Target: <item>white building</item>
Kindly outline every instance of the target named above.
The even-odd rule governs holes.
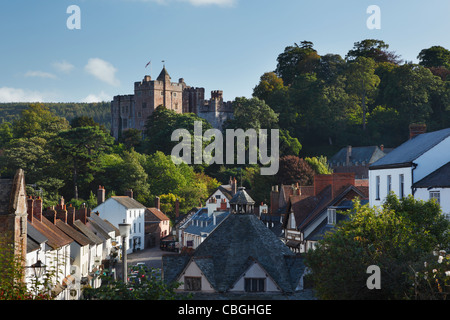
[[[127,245],[126,244],[127,253],[131,253],[136,250],[143,250],[145,245],[145,213],[146,207],[131,197],[129,196],[113,196],[102,203],[92,210],[93,213],[97,212],[100,218],[108,220],[114,227],[118,228],[119,224],[126,222],[131,225],[131,230]]]
[[[414,196],[415,198],[427,201],[427,200],[434,199],[440,204],[443,213],[450,221],[450,162],[449,162],[433,172],[414,184],[413,187]]]
[[[416,198],[424,200],[429,200],[430,196],[437,195],[421,189],[425,189],[424,184],[415,185],[420,181],[445,165],[450,161],[450,128],[433,132],[420,134],[407,141],[373,164],[369,168],[369,202],[371,206],[378,206],[382,205],[388,194],[392,191],[399,197],[404,197],[411,194]],[[441,195],[441,204],[447,205],[447,195],[443,200],[444,190],[440,189]]]

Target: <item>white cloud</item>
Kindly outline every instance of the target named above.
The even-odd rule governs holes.
[[[82,100],[82,102],[89,103],[101,102],[106,101],[111,101],[112,99],[112,97],[104,92],[103,91],[98,94],[92,94],[88,95],[85,99]]]
[[[101,59],[97,58],[90,58],[85,68],[86,72],[92,75],[98,79],[104,82],[113,86],[119,86],[120,82],[115,76],[117,69],[110,63]]]
[[[49,73],[41,71],[29,71],[25,73],[25,77],[35,77],[51,79],[55,79],[57,78],[56,75]]]
[[[44,99],[43,94],[35,91],[28,91],[21,89],[6,87],[0,87],[0,102],[43,102]]]
[[[59,71],[61,72],[68,73],[74,69],[74,65],[68,62],[63,60],[64,61],[58,61],[53,63],[53,67]]]

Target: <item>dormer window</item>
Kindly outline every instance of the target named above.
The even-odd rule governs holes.
[[[330,208],[328,208],[327,211],[328,225],[335,225],[336,223],[336,209]]]

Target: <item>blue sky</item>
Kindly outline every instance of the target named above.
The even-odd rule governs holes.
[[[250,97],[262,73],[276,69],[277,57],[287,46],[306,40],[312,41],[319,54],[336,53],[344,57],[357,41],[370,38],[383,40],[405,60],[416,62],[419,51],[437,44],[450,50],[450,2],[445,0],[412,1],[356,0],[332,0],[314,1],[292,0],[50,0],[0,1],[0,102],[87,102],[109,100],[116,94],[133,94],[133,84],[149,74],[156,79],[161,69],[163,59],[173,82],[183,77],[188,85],[205,88],[208,98],[210,90],[223,90],[225,99],[230,101],[239,96]],[[366,11],[369,5],[377,5],[381,10],[381,30],[369,30],[365,23],[370,15]],[[69,30],[65,21],[72,15],[66,12],[70,4],[80,7],[81,29]],[[151,68],[144,66],[151,60]]]

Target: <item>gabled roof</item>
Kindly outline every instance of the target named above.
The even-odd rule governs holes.
[[[41,216],[42,221],[36,220],[38,219],[33,219],[33,222],[31,224],[36,230],[48,239],[47,244],[54,249],[58,249],[73,242],[74,240],[68,236],[57,227],[44,216]]]
[[[115,231],[111,224],[106,223],[105,220],[101,219],[96,213],[91,213],[89,217],[88,216],[88,221],[97,229],[108,239],[112,237],[108,234]]]
[[[413,185],[414,188],[446,188],[450,187],[450,161],[448,163],[431,173]]]
[[[304,270],[302,258],[296,255],[279,239],[254,215],[230,215],[197,247],[192,257],[210,257],[202,262],[208,267],[208,278],[216,291],[221,292],[228,292],[249,266],[249,258],[256,260],[265,270],[283,292],[288,293],[294,292],[298,282],[293,283],[293,274],[300,276]],[[163,256],[163,263],[164,281],[169,282],[177,281],[191,257],[183,255]],[[301,259],[293,264],[292,259]]]
[[[146,208],[145,213],[145,222],[154,222],[165,221],[170,220],[163,212],[158,209],[154,207],[150,208]]]
[[[357,187],[350,185],[346,189],[333,199],[332,198],[329,202],[323,203],[317,207],[301,222],[300,221],[299,230],[304,230],[308,225],[311,222],[321,215],[321,213],[329,207],[337,205],[342,201],[346,199],[348,195],[353,193],[354,196],[358,196],[362,199],[368,197],[365,193]]]
[[[382,158],[374,163],[369,168],[369,170],[393,167],[404,167],[411,166],[413,161],[425,153],[450,136],[450,128],[445,129],[433,132],[420,134],[405,142]]]
[[[146,208],[145,206],[134,199],[129,197],[130,196],[113,196],[109,199],[112,199],[116,201],[128,209],[139,209]],[[109,200],[108,198],[107,202]]]
[[[385,156],[387,152],[383,152],[378,146],[366,146],[362,147],[352,147],[351,151],[350,162],[354,163],[357,162],[360,164],[364,161],[366,164],[370,164]],[[328,161],[330,164],[335,165],[338,163],[345,163],[347,159],[347,147],[345,147],[340,150],[332,157]]]
[[[81,232],[92,241],[96,244],[102,244],[104,241],[98,236],[88,227],[79,220],[76,220],[73,224],[73,226]]]
[[[58,219],[56,222],[56,226],[67,235],[71,238],[77,243],[81,246],[84,246],[94,244],[94,242],[92,241],[83,234],[75,229],[69,225]]]

